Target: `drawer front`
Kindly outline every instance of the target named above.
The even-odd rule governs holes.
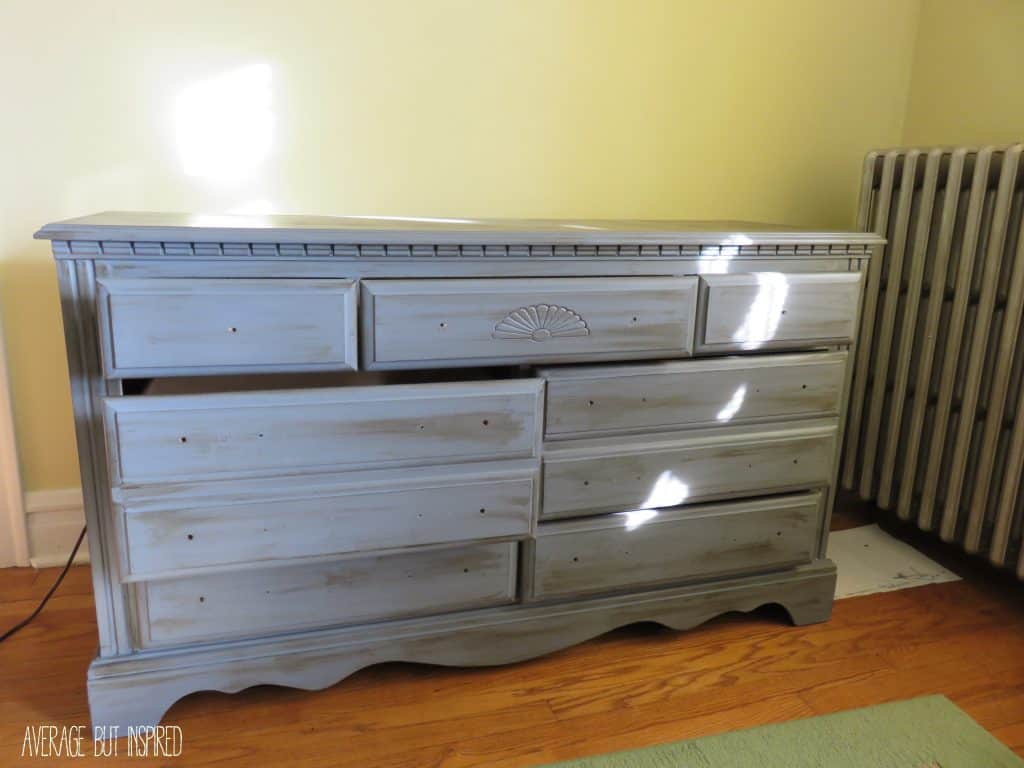
[[[501,543],[297,566],[286,566],[139,584],[138,641],[144,647],[262,635],[510,603],[515,600],[517,543]]]
[[[705,505],[666,512],[640,511],[541,525],[534,546],[533,596],[539,598],[576,595],[664,584],[705,577],[724,576],[809,562],[813,556],[821,518],[821,495],[817,493],[725,504]]]
[[[111,376],[193,375],[222,372],[299,371],[353,369],[357,367],[356,283],[343,280],[279,279],[117,279],[101,281],[99,306],[102,352],[106,373]]]
[[[647,365],[552,368],[540,372],[547,381],[546,436],[551,439],[644,430],[665,430],[779,418],[838,415],[846,360],[846,352],[698,360]]]
[[[827,485],[831,480],[836,430],[834,420],[823,426],[775,427],[762,431],[732,430],[720,435],[653,440],[624,445],[622,441],[594,441],[586,447],[544,452],[542,519],[576,516],[599,512],[671,507],[699,500],[807,489]]]
[[[266,564],[266,562],[492,539],[527,537],[534,528],[538,468],[536,460],[464,466],[453,470],[393,470],[363,474],[356,480],[337,475],[330,481],[310,482],[308,478],[284,478],[272,481],[205,483],[198,489],[187,489],[184,498],[173,498],[173,489],[167,494],[121,493],[128,571],[132,580],[179,575],[195,569]]]
[[[764,272],[738,274],[706,275],[701,277],[705,297],[706,315],[702,348],[746,350],[769,347],[804,346],[816,343],[847,343],[854,338],[860,291],[861,274],[857,272],[842,273],[789,274]]]
[[[679,356],[691,353],[697,291],[696,277],[630,278],[600,278],[421,280],[364,280],[362,302],[363,362],[366,368],[423,367],[425,363],[444,366],[560,360],[594,360],[633,357]]]
[[[114,481],[123,483],[288,471],[370,468],[407,464],[434,465],[462,461],[536,456],[540,430],[542,381],[520,380],[317,389],[288,391],[108,398],[105,402],[107,441]]]

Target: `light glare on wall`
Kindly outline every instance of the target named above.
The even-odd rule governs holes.
[[[176,125],[178,149],[186,175],[221,182],[238,181],[250,175],[265,159],[273,140],[273,125],[271,68],[265,62],[232,70],[189,86],[178,97],[176,107]]]

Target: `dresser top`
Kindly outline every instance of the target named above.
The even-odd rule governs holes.
[[[136,241],[181,242],[380,244],[561,245],[691,245],[728,246],[796,244],[844,244],[873,245],[885,242],[873,232],[811,230],[756,222],[724,221],[542,219],[476,219],[382,216],[220,215],[154,212],[105,212],[48,224],[35,233],[35,238],[62,241]]]

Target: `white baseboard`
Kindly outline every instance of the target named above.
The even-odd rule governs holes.
[[[85,522],[81,489],[77,488],[33,491],[24,494],[29,546],[29,561],[33,567],[40,568],[64,565]],[[88,544],[84,541],[75,559],[76,564],[89,562]]]

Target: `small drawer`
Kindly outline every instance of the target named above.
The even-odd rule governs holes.
[[[536,459],[516,462],[492,462],[445,468],[391,470],[334,475],[327,478],[291,477],[201,483],[194,485],[114,489],[115,499],[123,512],[129,580],[182,575],[200,569],[261,566],[270,562],[486,540],[524,538],[533,532],[539,469]]]
[[[707,577],[718,577],[806,563],[813,559],[821,521],[821,493],[813,493],[731,503],[699,506],[667,511],[639,510],[577,521],[542,524],[532,548],[533,571],[532,588],[534,598],[563,597],[672,583]]]
[[[543,473],[541,519],[578,516],[600,512],[671,507],[703,500],[826,487],[831,481],[837,427],[834,419],[799,425],[773,425],[760,428],[729,428],[695,431],[692,435],[634,438],[631,443],[621,439],[583,440],[546,446]]]
[[[691,353],[698,281],[691,277],[624,277],[616,278],[567,278],[416,280],[366,280],[362,285],[363,365],[370,369],[496,364],[685,356]]]
[[[701,276],[706,312],[701,349],[716,350],[748,350],[850,342],[855,334],[860,292],[861,276],[860,272],[787,274],[771,272],[711,275]]]
[[[111,377],[140,377],[164,375],[197,375],[228,372],[303,371],[355,369],[357,365],[356,283],[346,280],[282,279],[106,279],[99,282],[99,316],[102,353],[106,374]]]
[[[639,431],[667,430],[719,424],[723,425],[781,418],[838,415],[845,370],[846,352],[709,359],[644,365],[549,368],[539,374],[547,380],[546,438],[555,439]]]
[[[334,562],[265,568],[257,571],[232,572],[139,584],[137,590],[138,641],[141,648],[262,635],[505,604],[516,600],[517,543],[499,543],[380,556]]]
[[[270,472],[326,471],[408,465],[436,465],[457,462],[534,457],[538,452],[542,403],[542,381],[535,379],[209,394],[118,397],[105,399],[105,421],[111,470],[115,484],[263,474]]]

